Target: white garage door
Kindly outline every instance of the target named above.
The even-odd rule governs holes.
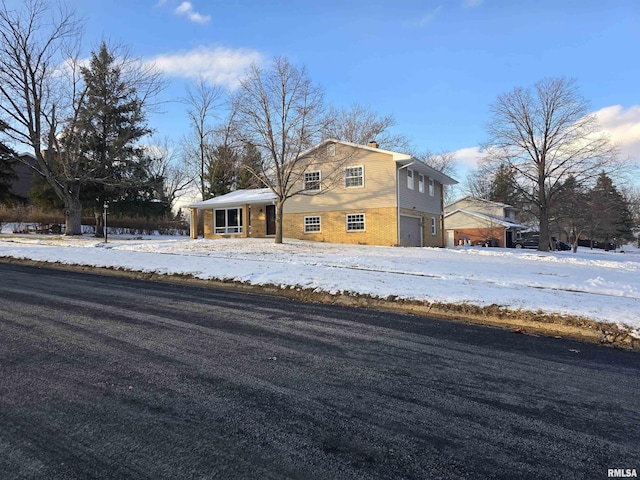
[[[401,246],[408,246],[422,247],[422,235],[421,220],[419,217],[403,216],[401,214],[400,220]]]

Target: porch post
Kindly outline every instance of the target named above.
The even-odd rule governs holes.
[[[243,227],[243,231],[242,236],[243,238],[247,238],[251,236],[250,231],[250,221],[251,223],[250,214],[250,209],[248,204],[244,204],[243,206],[242,204]]]
[[[198,212],[197,208],[191,208],[190,210],[191,214],[190,229],[190,235],[191,239],[197,239],[198,237]]]

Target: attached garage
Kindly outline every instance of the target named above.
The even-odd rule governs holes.
[[[400,245],[406,247],[423,247],[422,228],[422,221],[421,217],[410,216],[406,215],[400,215],[400,239],[401,237]]]

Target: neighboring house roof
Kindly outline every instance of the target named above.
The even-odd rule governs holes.
[[[507,204],[499,202],[496,202],[469,195],[462,198],[456,200],[446,205],[445,206],[445,210],[455,204],[465,201],[469,201],[482,202],[495,206],[504,208],[508,208],[518,210],[517,208]]]
[[[209,209],[240,205],[249,204],[266,204],[274,202],[278,199],[271,189],[266,188],[254,189],[238,190],[204,201],[195,203],[188,205],[188,208]]]
[[[507,221],[503,219],[472,211],[458,209],[448,213],[444,215],[445,221],[447,217],[449,217],[459,213],[470,215],[504,227],[507,228],[519,228],[524,227],[523,225]]]
[[[366,145],[361,145],[332,138],[329,138],[308,149],[300,154],[300,158],[323,146],[329,143],[336,143],[376,153],[389,154],[396,163],[401,166],[411,166],[413,170],[435,180],[444,185],[451,185],[459,183],[447,175],[437,170],[420,160],[415,158],[410,155],[383,149]]]

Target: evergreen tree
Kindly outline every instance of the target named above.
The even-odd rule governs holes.
[[[263,170],[263,163],[262,156],[256,146],[250,143],[245,143],[241,160],[240,161],[237,178],[237,189],[245,189],[262,188],[266,185],[260,180]]]
[[[11,192],[12,184],[17,178],[15,171],[15,167],[16,161],[14,152],[8,147],[1,142],[0,143],[0,204],[7,203],[13,203],[15,199],[14,196]]]
[[[573,247],[573,251],[577,252],[578,241],[583,232],[589,229],[592,221],[591,208],[591,201],[590,197],[583,187],[577,182],[575,177],[569,176],[563,184],[556,198],[553,208],[556,220],[559,225],[565,225],[569,230],[568,235]]]
[[[149,180],[145,165],[148,160],[138,142],[152,131],[147,125],[143,107],[144,101],[139,95],[135,83],[128,82],[127,63],[117,58],[116,53],[103,42],[97,52],[93,52],[88,66],[80,68],[85,86],[70,128],[65,132],[63,140],[64,148],[75,152],[84,174],[81,197],[84,205],[93,205],[96,218],[96,236],[102,236],[102,206],[105,201],[121,201],[125,204],[132,199],[144,200]]]
[[[489,193],[490,197],[489,200],[514,205],[520,203],[520,198],[515,187],[515,175],[513,169],[505,164],[501,164],[497,169],[492,180]]]
[[[620,194],[609,176],[603,171],[599,176],[594,187],[590,192],[591,202],[591,214],[592,218],[591,223],[592,226],[591,230],[592,238],[598,239],[607,242],[617,239],[632,239],[633,235],[632,231],[634,224],[631,212],[625,198]]]
[[[206,188],[208,197],[214,197],[226,194],[232,191],[236,184],[238,157],[236,150],[233,146],[221,144],[209,149],[208,156],[210,157],[208,163],[208,169],[206,179]]]

